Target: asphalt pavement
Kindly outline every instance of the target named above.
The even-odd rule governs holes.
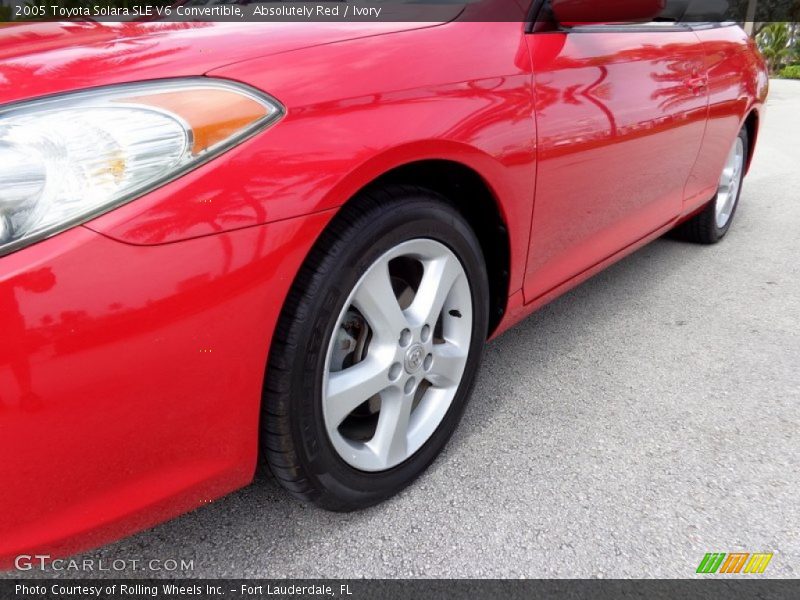
[[[765,576],[800,577],[800,81],[774,81],[756,156],[733,228],[723,244],[706,248],[662,238],[546,307],[490,345],[466,416],[443,455],[417,483],[383,505],[355,514],[335,514],[299,504],[267,479],[192,513],[89,554],[95,559],[193,559],[195,569],[182,575],[204,577],[692,577],[705,552],[774,552]],[[160,573],[122,572],[114,575],[155,576]]]

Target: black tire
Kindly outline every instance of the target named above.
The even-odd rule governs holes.
[[[429,190],[404,186],[390,186],[364,193],[341,211],[321,236],[297,276],[281,314],[274,336],[268,362],[263,399],[261,431],[261,447],[270,470],[278,482],[295,497],[333,511],[351,511],[378,503],[401,490],[422,473],[442,450],[461,418],[477,372],[487,334],[489,306],[488,278],[479,242],[465,219],[446,199]],[[398,244],[415,238],[431,238],[449,247],[459,259],[469,280],[473,305],[472,339],[465,372],[449,409],[438,428],[421,448],[403,463],[386,471],[368,472],[358,470],[345,463],[333,447],[324,426],[322,412],[322,379],[329,340],[345,302],[361,276],[381,255]]]
[[[719,193],[706,205],[702,211],[687,221],[678,226],[673,232],[675,237],[695,243],[710,245],[715,244],[722,240],[728,232],[733,222],[738,205],[742,190],[742,185],[745,173],[743,168],[740,175],[738,190],[730,216],[724,226],[718,227],[716,216],[716,207],[719,197]],[[740,131],[739,136],[744,145],[744,165],[748,163],[749,143],[749,136],[746,127]]]

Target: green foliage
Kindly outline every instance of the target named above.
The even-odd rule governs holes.
[[[780,77],[786,79],[796,79],[800,80],[800,64],[794,65],[785,67],[779,74]]]
[[[768,64],[771,75],[779,77],[793,79],[800,79],[800,27],[800,23],[794,22],[776,22],[765,24],[756,37],[757,43]]]
[[[791,23],[792,41],[792,56],[795,62],[800,62],[800,23]]]
[[[767,62],[772,73],[778,72],[782,66],[786,63],[792,52],[790,45],[791,31],[789,24],[784,22],[775,22],[765,27],[758,35],[756,39],[759,47]]]

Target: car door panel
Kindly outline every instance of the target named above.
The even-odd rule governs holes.
[[[765,95],[767,83],[764,68],[750,39],[738,26],[709,26],[696,28],[696,34],[702,42],[709,85],[709,118],[701,150],[688,182],[684,211],[690,212],[703,204],[715,195],[723,165],[754,99]]]
[[[534,90],[538,132],[536,197],[525,285],[525,300],[531,301],[676,218],[681,213],[685,185],[700,149],[708,113],[703,66],[704,55],[698,39],[690,29],[646,31],[621,27],[588,26],[568,32],[535,33],[528,36],[535,70]]]

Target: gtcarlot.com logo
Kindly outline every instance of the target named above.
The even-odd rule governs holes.
[[[35,555],[20,555],[15,558],[14,565],[17,570],[21,571],[40,570],[86,572],[154,571],[163,571],[170,572],[194,570],[194,561],[182,559],[120,559],[108,560],[88,558],[78,559],[53,559],[50,555],[39,554]]]

